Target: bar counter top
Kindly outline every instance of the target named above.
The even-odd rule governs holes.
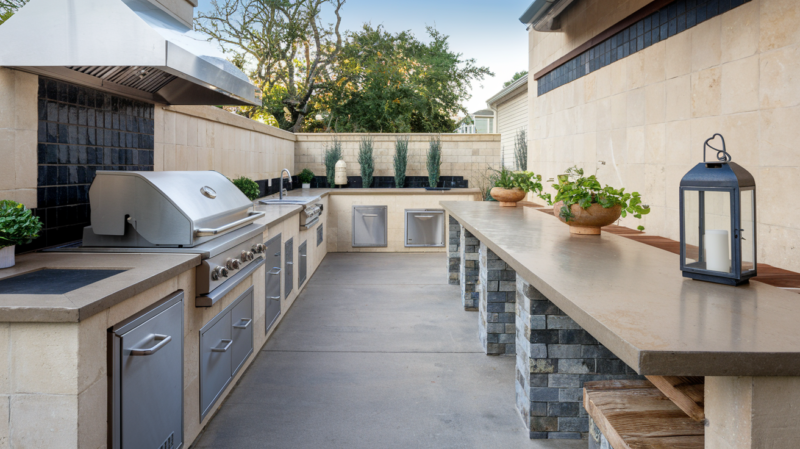
[[[0,270],[0,281],[45,269],[66,270],[122,270],[122,272],[74,290],[58,294],[43,294],[5,293],[0,290],[0,322],[79,322],[194,268],[200,264],[200,255],[165,253],[110,253],[39,252],[17,256],[15,267]]]
[[[571,235],[567,226],[554,217],[530,207],[501,207],[495,202],[455,202],[441,201],[441,205],[467,229],[515,270],[522,277],[622,360],[642,375],[686,376],[799,376],[800,371],[800,299],[797,294],[758,282],[738,287],[727,286],[682,278],[678,255],[605,232],[600,236]]]

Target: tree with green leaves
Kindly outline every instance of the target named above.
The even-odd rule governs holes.
[[[308,116],[312,114],[312,101],[317,91],[329,77],[328,70],[342,48],[343,40],[340,32],[341,18],[340,11],[346,0],[212,0],[209,12],[199,12],[195,21],[195,29],[218,41],[223,51],[235,65],[246,72],[250,78],[263,92],[262,106],[237,108],[237,112],[253,119],[270,115],[276,120],[279,127],[294,132],[301,131]],[[321,9],[327,5],[332,6],[336,20],[334,24],[324,25],[321,18]]]
[[[317,109],[326,113],[328,126],[337,132],[431,133],[452,132],[456,126],[453,116],[469,114],[462,104],[470,98],[471,83],[494,75],[487,67],[477,66],[475,59],[468,59],[450,49],[448,37],[432,27],[427,27],[428,43],[420,41],[410,32],[389,33],[381,26],[373,27],[366,23],[360,31],[348,33],[346,42],[331,69],[331,77],[317,101]]]
[[[523,77],[525,77],[528,75],[528,71],[522,71],[515,73],[512,77],[512,79],[504,83],[503,88],[504,86],[504,88],[509,86],[518,80]]]
[[[6,21],[20,8],[26,4],[29,0],[0,0],[0,26]]]

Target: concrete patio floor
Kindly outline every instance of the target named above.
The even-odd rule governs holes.
[[[445,254],[329,253],[278,328],[193,447],[198,448],[460,448],[483,447],[508,448],[587,448],[587,441],[530,440],[514,405],[514,358],[484,356],[477,335],[477,313],[462,311],[458,286],[447,285]]]

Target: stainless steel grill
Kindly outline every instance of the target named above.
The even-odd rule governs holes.
[[[201,254],[203,261],[197,272],[197,305],[210,306],[263,263],[263,232],[266,226],[254,224],[266,213],[251,211],[253,204],[224,176],[216,172],[141,172],[99,171],[90,189],[91,226],[85,228],[82,246],[69,249],[73,251],[128,252],[168,252]]]

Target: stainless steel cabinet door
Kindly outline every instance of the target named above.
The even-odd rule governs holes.
[[[231,350],[232,364],[232,376],[235,376],[241,367],[253,351],[253,302],[254,288],[250,287],[240,298],[231,311],[231,319],[232,327],[231,331],[233,343]]]
[[[387,206],[353,206],[352,215],[352,247],[387,247]]]
[[[281,275],[282,271],[281,264],[281,233],[266,242],[266,265],[267,269],[266,274],[266,300],[265,308],[266,312],[265,327],[265,333],[270,329],[281,313]]]
[[[445,233],[444,223],[445,217],[443,210],[413,210],[407,209],[405,212],[405,247],[444,247]]]
[[[288,297],[293,289],[293,276],[294,260],[293,241],[293,237],[285,243],[284,253],[285,263],[284,271],[285,281],[285,289],[284,298],[288,298]]]
[[[121,358],[119,367],[121,378],[121,449],[146,448],[157,448],[170,441],[173,448],[182,444],[183,409],[183,302],[179,301],[167,309],[121,336]]]
[[[219,395],[227,385],[232,376],[232,354],[231,347],[233,343],[231,332],[231,313],[222,312],[200,330],[200,386],[201,420],[205,417]]]
[[[307,240],[300,245],[298,252],[298,265],[299,263],[298,272],[298,287],[301,287],[306,280],[307,276]]]

